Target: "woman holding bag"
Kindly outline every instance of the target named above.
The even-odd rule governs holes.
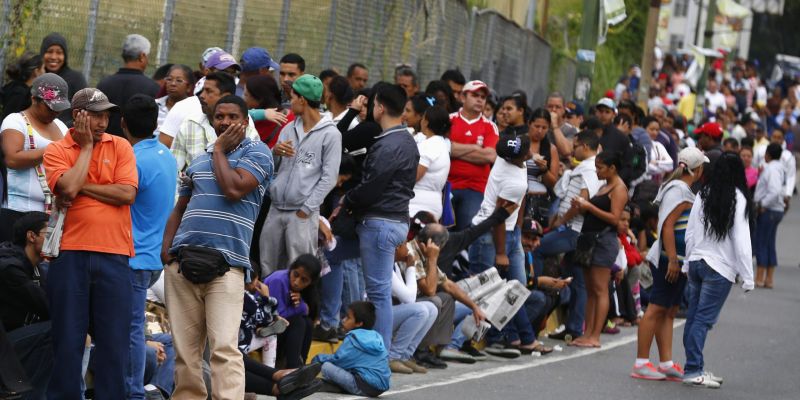
[[[32,103],[27,109],[18,113],[9,114],[3,121],[0,131],[3,155],[8,168],[7,179],[7,197],[3,202],[3,207],[0,213],[2,224],[0,231],[0,242],[10,240],[11,228],[14,222],[23,214],[30,211],[40,211],[49,212],[53,204],[53,197],[47,185],[44,173],[44,169],[41,165],[45,149],[51,142],[60,140],[67,131],[67,126],[57,118],[59,113],[70,108],[67,83],[60,76],[47,72],[33,80],[31,91]]]
[[[583,270],[587,288],[587,297],[585,322],[586,326],[584,335],[572,341],[570,345],[580,347],[600,347],[600,334],[606,323],[609,305],[608,287],[611,276],[611,270],[618,254],[620,245],[617,236],[617,226],[628,199],[627,188],[618,174],[622,164],[621,155],[611,152],[603,152],[598,154],[595,161],[598,179],[606,181],[605,185],[600,188],[596,195],[588,201],[579,196],[574,199],[572,206],[578,209],[585,217],[581,234],[578,241],[578,251],[582,242],[593,241],[591,254]]]

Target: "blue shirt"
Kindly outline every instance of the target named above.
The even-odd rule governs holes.
[[[139,185],[135,201],[131,207],[132,228],[135,252],[135,257],[129,259],[129,264],[133,270],[162,270],[162,265],[160,257],[163,236],[165,227],[174,203],[174,195],[177,177],[176,161],[168,148],[159,142],[156,138],[141,141],[133,146],[139,180]]]
[[[263,198],[273,174],[273,162],[271,153],[264,143],[245,138],[235,149],[226,155],[230,166],[235,169],[242,169],[252,174],[259,183],[257,188],[238,201],[231,201],[226,199],[219,186],[213,171],[212,153],[214,144],[209,145],[206,152],[193,160],[186,173],[192,184],[182,183],[179,189],[179,197],[191,197],[173,241],[170,253],[176,255],[180,247],[190,245],[212,248],[221,252],[230,266],[251,269],[249,255],[254,226]]]

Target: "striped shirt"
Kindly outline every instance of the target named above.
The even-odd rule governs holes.
[[[171,151],[177,162],[177,167],[178,171],[182,171],[191,164],[194,159],[204,153],[208,146],[216,141],[217,135],[214,129],[211,125],[205,113],[201,112],[188,116],[182,123],[178,132],[175,136],[171,147]],[[259,134],[252,124],[249,124],[245,132],[247,137],[255,141],[260,141]]]
[[[572,200],[580,195],[581,190],[587,188],[586,184],[582,175],[580,174],[573,174],[570,178],[566,193],[560,201],[558,213],[559,216],[564,216],[571,207]],[[568,226],[577,232],[581,232],[583,224],[584,218],[583,214],[578,213],[570,221],[565,221]]]
[[[249,254],[254,224],[264,196],[273,175],[273,162],[271,154],[264,143],[246,138],[232,151],[226,155],[232,168],[245,170],[254,176],[259,183],[258,187],[238,201],[231,201],[225,198],[213,172],[212,156],[213,144],[209,145],[206,152],[194,159],[186,172],[192,184],[182,183],[178,194],[182,197],[191,197],[173,241],[170,253],[176,254],[181,246],[192,245],[212,248],[221,252],[231,266],[247,269],[251,268]]]

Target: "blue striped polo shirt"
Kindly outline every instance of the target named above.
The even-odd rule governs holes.
[[[212,158],[213,144],[208,147],[206,153],[194,159],[186,172],[192,184],[182,183],[179,189],[179,197],[191,197],[173,241],[170,253],[177,254],[179,247],[190,245],[212,248],[221,252],[231,266],[247,269],[251,268],[249,254],[254,225],[265,193],[273,176],[273,162],[270,150],[261,142],[245,138],[234,150],[227,154],[228,161],[232,168],[245,170],[252,174],[259,183],[258,187],[238,201],[231,201],[225,198],[214,175]]]

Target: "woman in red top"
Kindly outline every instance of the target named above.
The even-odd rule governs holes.
[[[287,110],[282,109],[280,90],[276,80],[271,75],[259,75],[249,78],[247,81],[243,97],[249,109],[254,110],[264,111],[264,118],[258,118],[254,117],[254,124],[262,141],[271,149],[277,142],[281,129],[289,122],[286,116]]]

